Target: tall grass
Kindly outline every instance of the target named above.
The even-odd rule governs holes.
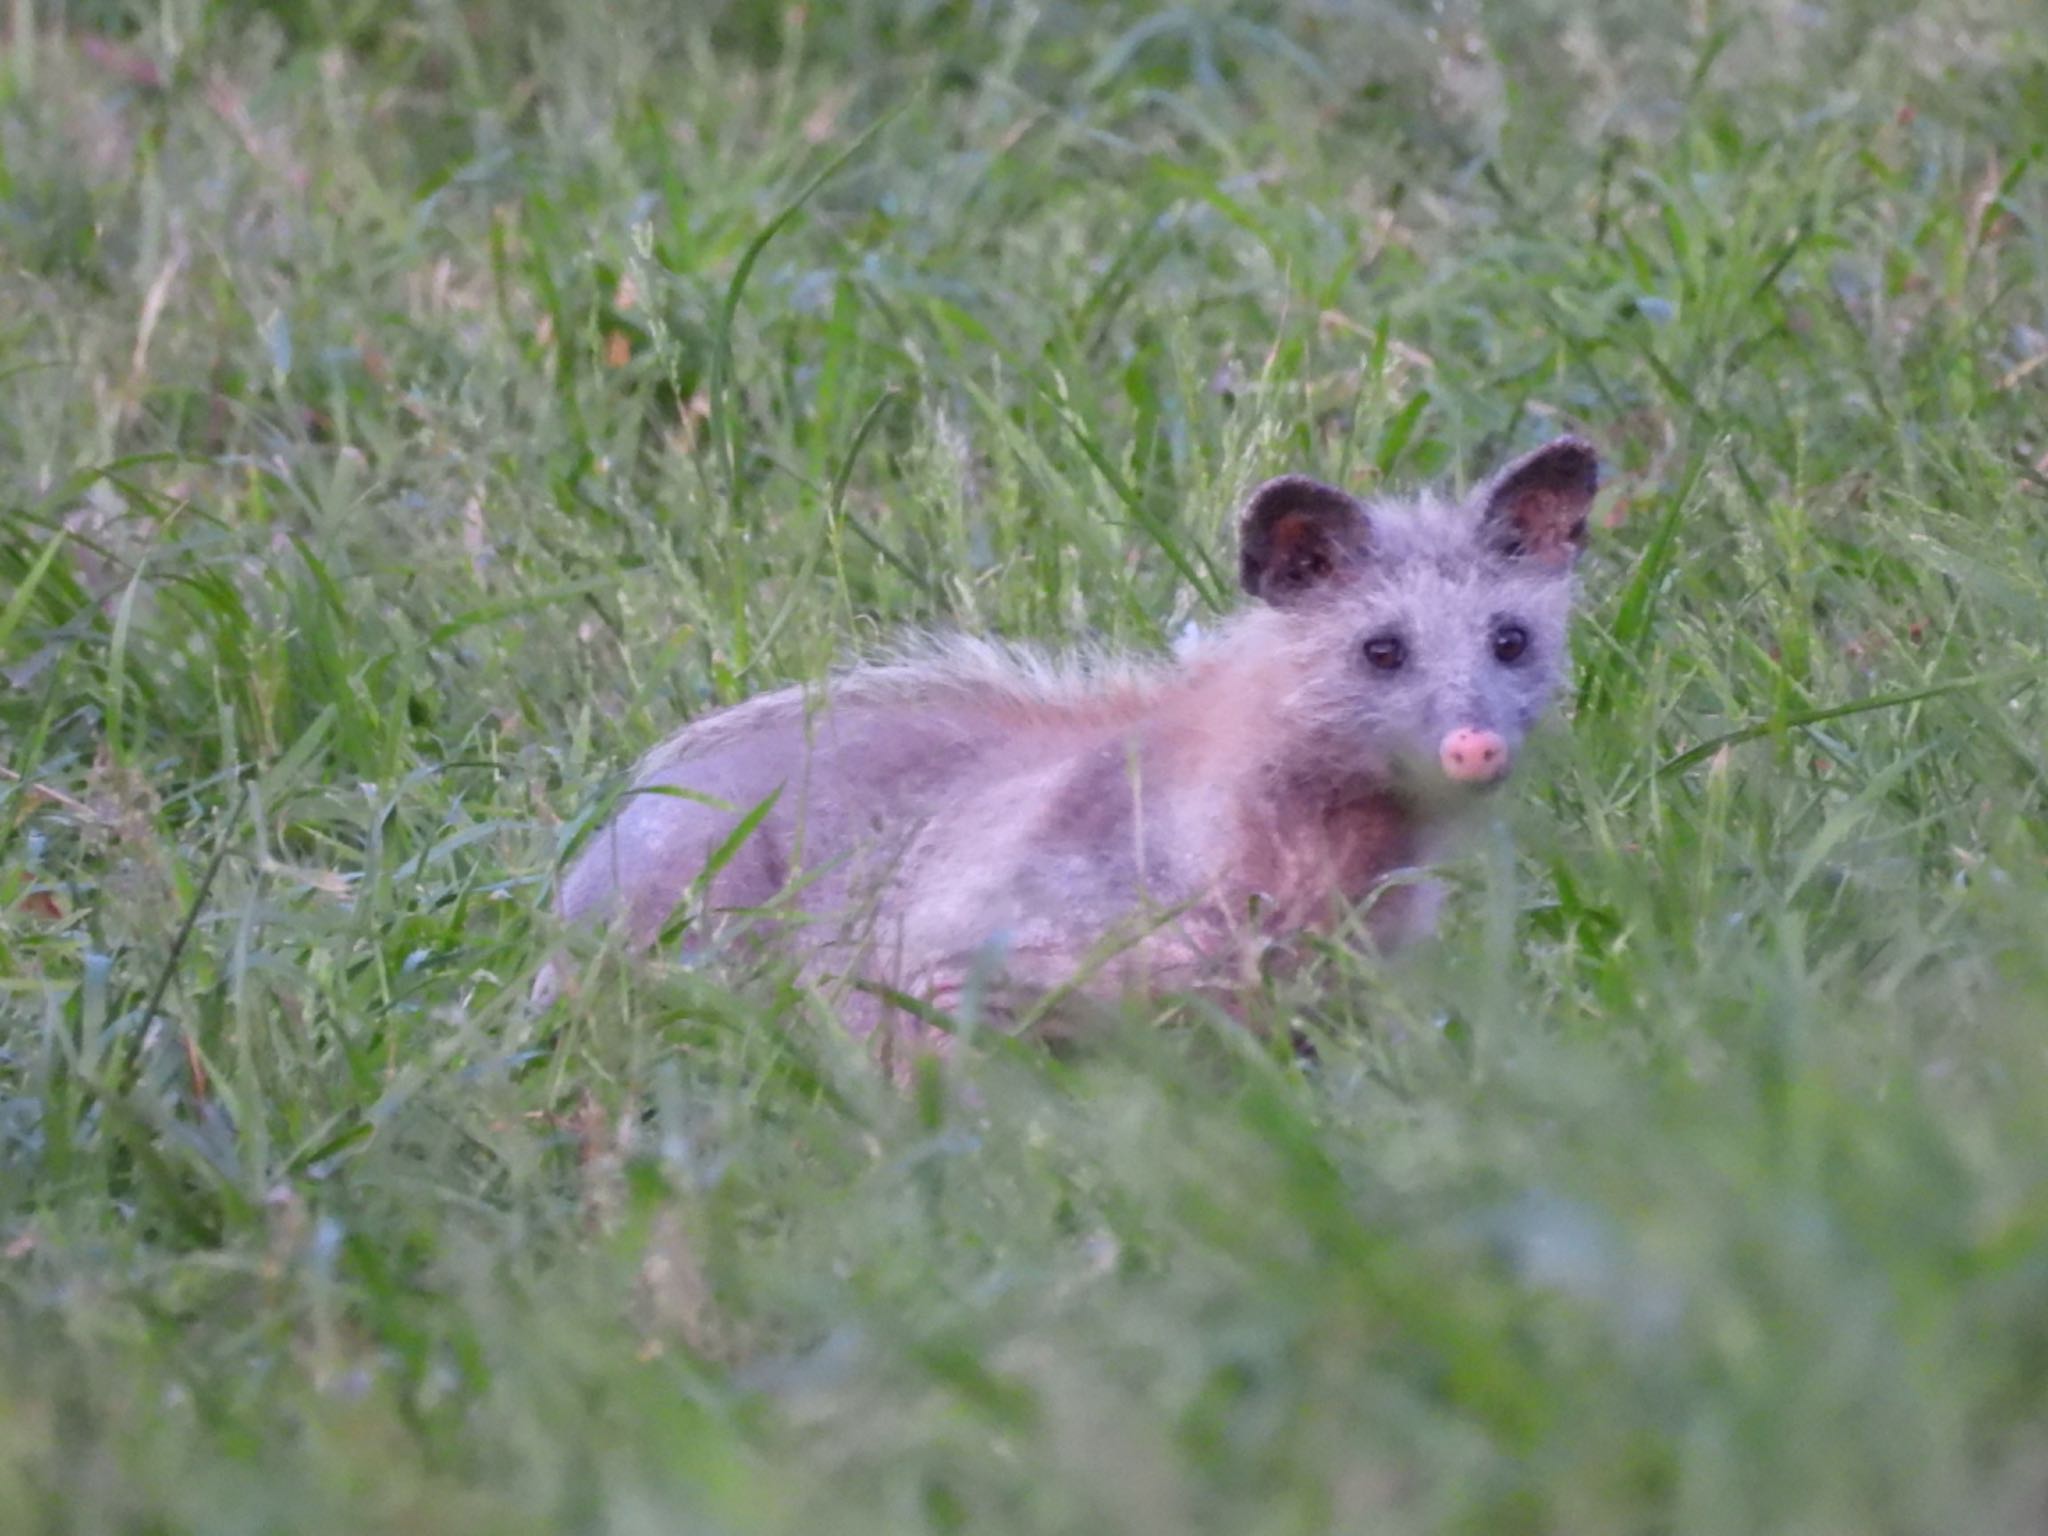
[[[2018,0],[1922,5],[1222,5],[396,0],[22,2],[0,53],[0,1511],[21,1531],[2028,1532],[2048,1508],[2048,429],[2048,33]],[[550,874],[641,748],[694,712],[821,669],[906,624],[1155,649],[1230,601],[1229,513],[1256,477],[1297,467],[1365,486],[1469,475],[1564,424],[1597,436],[1616,470],[1589,565],[1575,694],[1502,817],[1458,864],[1442,940],[1389,963],[1337,942],[1262,1004],[1315,1039],[1311,1066],[1168,999],[1063,1058],[991,1042],[951,1067],[974,1091],[893,1091],[786,973],[617,968],[566,1011],[528,1013]]]

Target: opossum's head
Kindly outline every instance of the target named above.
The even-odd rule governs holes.
[[[1334,759],[1329,767],[1391,777],[1421,792],[1455,794],[1491,786],[1505,777],[1526,734],[1546,708],[1564,672],[1574,573],[1598,479],[1598,456],[1586,442],[1566,436],[1510,464],[1461,505],[1430,498],[1368,504],[1303,476],[1273,480],[1255,491],[1241,517],[1241,575],[1244,589],[1270,606],[1296,682],[1284,703],[1285,723]]]

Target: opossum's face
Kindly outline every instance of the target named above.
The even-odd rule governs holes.
[[[1423,792],[1457,794],[1497,785],[1507,774],[1526,734],[1549,704],[1565,669],[1573,572],[1597,482],[1598,460],[1588,444],[1565,437],[1513,463],[1463,506],[1425,500],[1368,507],[1336,489],[1295,477],[1267,483],[1248,503],[1242,522],[1242,575],[1246,589],[1287,614],[1286,641],[1298,682],[1286,705],[1289,720],[1360,771],[1389,774]]]

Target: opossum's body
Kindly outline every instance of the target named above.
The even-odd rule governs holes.
[[[1377,892],[1367,921],[1385,943],[1429,926],[1432,890],[1386,877],[1427,861],[1475,787],[1498,780],[1560,675],[1575,556],[1596,471],[1590,450],[1568,438],[1510,468],[1478,503],[1365,507],[1313,481],[1271,481],[1245,509],[1244,585],[1262,599],[1170,665],[1055,668],[1028,653],[969,641],[747,702],[689,725],[643,761],[630,797],[564,876],[559,907],[571,922],[615,916],[634,945],[652,942],[696,889],[695,935],[726,929],[793,945],[813,972],[869,983],[847,1012],[862,1031],[882,1016],[878,990],[950,1007],[967,975],[986,972],[1027,993],[1079,982],[1095,991],[1238,981],[1268,941],[1329,922]],[[774,801],[716,871],[705,870],[749,813]]]
[[[1289,782],[1286,763],[1246,764],[1244,746],[1261,730],[1274,690],[1285,686],[1259,639],[1241,632],[1251,615],[1180,667],[1094,689],[1007,667],[1003,655],[973,648],[842,679],[810,700],[794,688],[744,704],[683,731],[644,762],[631,800],[564,879],[560,905],[571,920],[622,908],[629,940],[649,942],[747,811],[772,793],[776,803],[706,885],[704,909],[774,926],[823,965],[941,1002],[974,965],[995,966],[1012,985],[1049,988],[1072,978],[1083,955],[1107,938],[1100,979],[1177,986],[1236,971],[1263,939],[1328,919],[1334,898],[1356,898],[1424,852],[1417,818],[1391,793],[1375,785]],[[789,893],[802,921],[758,916]],[[1387,915],[1413,902],[1406,890],[1386,902]]]

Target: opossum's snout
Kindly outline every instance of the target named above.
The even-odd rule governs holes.
[[[1460,726],[1445,735],[1439,748],[1439,758],[1444,774],[1452,780],[1477,786],[1497,783],[1506,776],[1512,762],[1512,752],[1506,740],[1497,732]]]

